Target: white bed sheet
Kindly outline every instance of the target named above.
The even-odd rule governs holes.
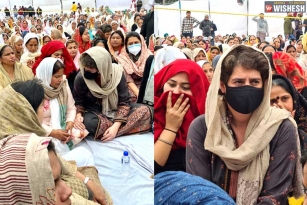
[[[154,204],[154,180],[150,178],[154,170],[154,138],[152,133],[146,133],[135,135],[125,136],[117,138],[109,142],[103,143],[99,141],[87,140],[81,142],[78,146],[84,147],[93,153],[95,164],[99,172],[100,181],[112,197],[114,205],[150,205]],[[125,177],[121,175],[121,158],[125,150],[129,150],[130,160],[130,165],[131,177]]]

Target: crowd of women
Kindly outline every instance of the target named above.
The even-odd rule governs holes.
[[[76,145],[85,138],[107,142],[124,135],[154,131],[155,195],[155,204],[192,204],[199,203],[240,204],[280,204],[303,203],[307,185],[307,168],[306,164],[307,130],[306,118],[307,102],[307,82],[305,74],[307,69],[307,34],[297,41],[290,39],[283,40],[281,35],[267,43],[252,35],[242,39],[234,34],[222,37],[218,35],[211,39],[201,37],[193,38],[182,36],[180,40],[173,36],[166,35],[162,38],[144,36],[145,23],[143,14],[125,11],[116,13],[108,17],[100,16],[74,15],[50,16],[46,18],[26,18],[16,22],[11,17],[1,24],[0,67],[0,185],[0,203],[7,204],[40,204],[57,202],[86,204],[112,204],[112,198],[100,183],[95,166],[95,160],[90,152]],[[93,167],[92,177],[80,167]],[[75,188],[75,183],[80,184],[80,189]]]
[[[303,170],[307,171],[306,162],[307,135],[306,116],[307,104],[306,85],[307,34],[303,36],[297,41],[290,39],[283,40],[281,34],[270,42],[262,41],[255,36],[251,35],[243,39],[234,34],[225,36],[216,35],[214,39],[199,37],[193,38],[182,36],[181,39],[165,34],[163,38],[157,38],[155,44],[155,54],[154,79],[155,83],[154,98],[155,107],[154,111],[155,133],[154,157],[155,163],[155,204],[179,204],[188,200],[195,203],[212,204],[220,202],[220,204],[303,204],[307,186],[306,171],[303,178]]]
[[[153,55],[142,36],[144,13],[140,13],[136,13],[128,11],[111,14],[109,10],[103,11],[101,16],[73,15],[52,15],[44,17],[26,17],[16,21],[12,18],[8,18],[1,23],[0,48],[0,93],[1,97],[0,108],[0,180],[1,184],[0,193],[0,204],[112,204],[112,198],[103,187],[100,182],[92,153],[76,145],[85,138],[95,140],[99,143],[110,141],[117,137],[152,131],[153,117],[153,80],[143,75],[153,69]]]

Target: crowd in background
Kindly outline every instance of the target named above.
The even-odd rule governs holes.
[[[140,1],[134,8],[121,11],[113,11],[107,6],[102,6],[98,9],[82,8],[79,3],[77,7],[74,1],[71,13],[62,13],[46,14],[38,7],[35,12],[33,7],[26,8],[21,6],[19,10],[11,12],[5,7],[5,16],[0,19],[0,92],[1,98],[0,109],[5,111],[1,112],[0,119],[2,125],[0,129],[0,173],[5,172],[7,177],[0,177],[1,184],[8,178],[10,182],[0,188],[0,203],[11,204],[20,203],[40,203],[41,197],[51,203],[59,200],[64,203],[95,204],[112,204],[112,200],[107,191],[102,187],[95,166],[95,160],[90,152],[83,148],[75,146],[86,138],[106,142],[120,136],[151,132],[153,125],[153,79],[148,75],[153,69],[153,53],[154,49],[153,32],[153,4],[149,11],[141,7]],[[10,160],[17,152],[24,157],[16,173],[10,167]],[[85,167],[91,168],[93,175],[82,172],[76,167]],[[42,166],[45,174],[44,179],[36,170],[37,166]],[[20,147],[14,152],[9,143],[17,143]],[[15,175],[27,177],[14,182]],[[16,188],[21,182],[25,187],[24,191]],[[36,163],[25,166],[28,159]],[[74,163],[68,163],[72,159]]]
[[[157,182],[155,186],[155,196],[157,204],[171,203],[175,204],[185,200],[183,189],[193,196],[206,187],[216,185],[228,194],[226,199],[222,193],[215,196],[222,202],[229,204],[304,204],[307,183],[306,162],[307,128],[306,124],[307,96],[306,90],[307,82],[306,76],[307,66],[307,36],[302,30],[306,26],[300,13],[296,16],[289,12],[284,20],[284,29],[280,28],[280,35],[273,37],[269,35],[269,26],[262,13],[252,19],[258,31],[254,34],[240,36],[230,30],[229,34],[221,35],[215,31],[224,25],[215,25],[206,14],[203,21],[196,20],[188,10],[181,24],[180,36],[166,33],[155,38],[155,64],[154,68],[155,88],[155,147],[155,171]],[[209,203],[214,203],[208,195],[204,194],[197,200]],[[193,36],[193,30],[198,28],[202,30],[202,36]],[[203,179],[202,183],[207,185],[195,184],[193,180],[200,181],[199,176]],[[174,190],[171,195],[164,194],[166,190]],[[213,195],[219,191],[211,188]],[[178,189],[179,182],[182,189]]]

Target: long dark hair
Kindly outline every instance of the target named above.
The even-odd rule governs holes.
[[[17,92],[24,96],[31,105],[35,112],[36,112],[38,108],[42,102],[44,98],[44,89],[40,81],[36,79],[32,79],[34,80],[23,81],[19,81],[11,84],[11,87]]]
[[[110,36],[110,40],[114,34],[117,34],[121,37],[123,45],[124,45],[125,41],[125,38],[122,32],[123,31],[118,30],[114,31]]]

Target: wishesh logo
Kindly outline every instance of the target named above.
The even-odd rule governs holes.
[[[273,6],[270,4],[266,5],[265,6],[265,12],[272,12],[273,10]]]

